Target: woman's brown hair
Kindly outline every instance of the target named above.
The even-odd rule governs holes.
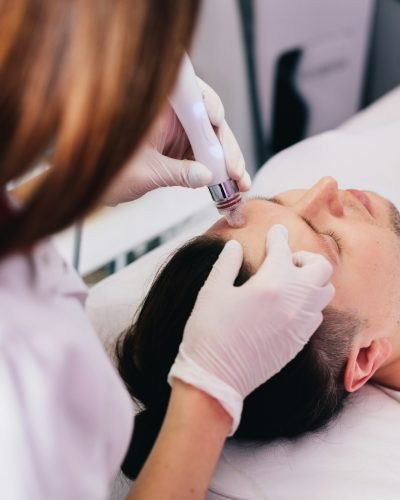
[[[0,191],[10,181],[27,172],[50,145],[53,151],[50,171],[23,209],[0,224],[0,258],[13,251],[29,246],[41,238],[60,230],[88,211],[138,147],[163,105],[174,82],[184,47],[188,47],[194,27],[200,0],[0,0]]]

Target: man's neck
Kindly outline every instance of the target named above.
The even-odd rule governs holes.
[[[387,365],[379,369],[372,379],[374,382],[391,389],[395,390],[400,391],[400,359],[395,359]]]

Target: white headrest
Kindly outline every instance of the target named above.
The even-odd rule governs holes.
[[[351,188],[374,191],[388,198],[399,207],[400,204],[400,119],[387,125],[360,131],[345,130],[331,131],[304,141],[280,153],[270,160],[259,172],[254,183],[254,192],[266,196],[272,196],[289,189],[308,188],[324,176],[332,176],[338,180],[340,188],[346,189]]]

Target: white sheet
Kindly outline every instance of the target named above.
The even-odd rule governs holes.
[[[257,448],[238,446],[231,444],[226,445],[214,476],[207,499],[215,500],[223,498],[260,500],[264,499],[283,500],[398,500],[400,496],[400,479],[399,475],[400,453],[400,402],[376,387],[367,386],[348,400],[345,411],[341,415],[327,430],[305,436],[295,441],[278,443]]]
[[[322,177],[327,175],[335,177],[339,182],[339,187],[344,189],[353,187],[364,190],[372,190],[390,199],[400,207],[400,119],[389,124],[360,131],[340,130],[328,132],[304,141],[288,149],[277,155],[260,170],[253,184],[252,192],[269,196],[291,189],[300,188],[308,188]]]

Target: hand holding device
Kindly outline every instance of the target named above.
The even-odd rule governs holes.
[[[242,209],[243,205],[239,187],[236,181],[229,176],[223,148],[211,124],[197,81],[193,67],[187,53],[183,58],[178,78],[173,92],[170,98],[170,102],[187,134],[195,158],[203,163],[213,173],[208,185],[210,193],[218,211],[225,217],[229,225],[233,227],[241,227],[245,222]]]
[[[193,152],[188,137],[171,105],[168,103],[164,111],[154,125],[145,144],[116,179],[103,197],[103,202],[107,205],[113,206],[119,203],[131,201],[156,188],[170,186],[179,186],[195,188],[207,186],[212,182],[212,174],[208,167],[199,161],[194,160]],[[237,184],[240,191],[247,191],[251,183],[249,175],[245,169],[245,164],[242,153],[234,136],[225,119],[224,108],[220,99],[213,89],[197,77],[197,82],[209,120],[214,127],[225,157],[226,167],[229,175]]]

